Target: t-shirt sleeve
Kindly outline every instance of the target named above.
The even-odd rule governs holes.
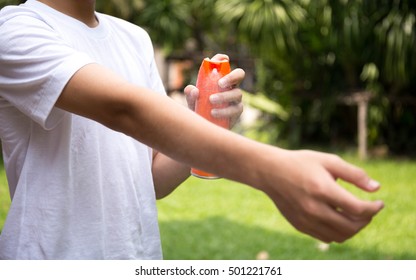
[[[92,59],[84,53],[75,50],[64,42],[50,26],[40,19],[29,16],[16,16],[0,24],[0,96],[45,129],[52,129],[60,120],[64,112],[54,106],[63,89],[74,73],[87,64],[93,63]]]
[[[137,34],[134,36],[137,41],[136,45],[141,45],[143,48],[143,52],[147,54],[144,58],[148,59],[149,71],[149,77],[150,83],[149,87],[156,92],[163,95],[167,95],[163,82],[158,69],[155,57],[154,47],[150,37],[148,33],[142,28],[138,26],[129,24],[129,27],[132,28],[130,34]]]
[[[152,59],[151,63],[150,64],[150,79],[152,82],[151,89],[163,95],[167,95],[166,91],[164,86],[160,75],[157,66],[155,59]]]

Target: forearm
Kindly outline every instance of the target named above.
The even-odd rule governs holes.
[[[138,134],[135,138],[150,145],[176,161],[180,162],[184,165],[179,168],[181,172],[189,172],[189,165],[218,175],[222,177],[234,180],[248,184],[253,184],[258,180],[250,177],[255,177],[256,171],[254,166],[257,162],[260,166],[262,164],[258,160],[262,158],[258,154],[261,144],[253,142],[234,133],[212,124],[201,118],[194,113],[182,107],[175,104],[168,99],[163,98],[159,102],[159,113],[154,112],[155,116],[149,116],[149,120],[142,120],[142,124],[153,121],[156,123],[165,123],[167,126],[155,127],[151,125],[147,135]],[[162,158],[165,166],[174,163]],[[168,120],[169,126],[164,120]],[[144,140],[146,136],[150,140]],[[174,171],[173,165],[170,170]],[[165,109],[161,108],[166,105]]]
[[[208,122],[182,106],[178,105],[167,98],[156,96],[154,101],[153,98],[146,98],[146,107],[151,108],[158,107],[149,114],[141,114],[139,110],[132,110],[131,115],[131,120],[126,123],[134,124],[140,122],[140,130],[132,129],[130,135],[142,142],[156,149],[172,159],[183,164],[180,168],[183,173],[185,168],[188,173],[188,167],[191,166],[217,174],[222,177],[234,180],[248,184],[254,184],[256,171],[254,167],[261,157],[258,154],[260,144],[249,140],[227,130],[221,128]],[[170,161],[162,158],[164,167],[174,163]],[[120,129],[123,131],[130,131],[129,127]],[[170,171],[174,170],[172,165]]]
[[[153,160],[152,171],[155,190],[157,199],[160,199],[166,196],[172,192],[183,182],[190,176],[190,167],[168,157],[161,153],[156,152]]]
[[[259,156],[254,157],[252,153],[258,153],[259,149],[254,147],[261,145],[208,122],[188,109],[166,97],[156,94],[150,90],[132,85],[119,78],[109,71],[97,65],[87,65],[78,71],[69,82],[57,102],[57,106],[65,110],[81,115],[99,122],[114,130],[120,131],[157,150],[171,158],[188,166],[193,166],[217,174],[222,177],[235,180],[249,184],[255,182],[256,173],[253,167],[259,161]],[[186,147],[186,149],[181,149],[177,147]]]

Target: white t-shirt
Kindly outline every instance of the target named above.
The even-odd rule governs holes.
[[[92,28],[35,0],[29,0],[24,5],[7,7],[0,11],[0,136],[2,143],[4,160],[12,201],[6,222],[0,237],[0,259],[161,259],[162,257],[152,174],[152,149],[121,133],[113,131],[96,122],[58,109],[54,105],[66,83],[77,70],[89,63],[98,63],[111,69],[132,83],[150,88],[165,95],[164,89],[154,61],[153,47],[147,33],[142,29],[125,21],[96,12],[99,23],[98,27]]]

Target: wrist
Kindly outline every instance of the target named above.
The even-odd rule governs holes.
[[[279,182],[288,171],[285,171],[284,168],[288,160],[288,151],[284,149],[264,144],[258,143],[258,145],[247,158],[247,162],[251,164],[248,172],[248,184],[257,189],[267,193],[269,192],[270,188],[276,188],[279,184]],[[276,162],[280,162],[280,164],[276,164]]]

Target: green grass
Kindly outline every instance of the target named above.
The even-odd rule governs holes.
[[[319,242],[296,231],[280,214],[268,198],[262,193],[240,184],[221,179],[212,181],[190,178],[170,196],[158,202],[159,217],[163,249],[165,259],[255,259],[259,252],[267,252],[270,259],[333,259],[337,260],[350,259],[354,260],[365,259],[416,259],[416,189],[415,184],[416,162],[408,160],[385,159],[360,162],[353,156],[345,154],[346,159],[366,169],[371,176],[382,183],[382,188],[377,194],[367,194],[343,183],[348,189],[363,198],[384,200],[386,206],[370,225],[353,238],[342,244],[331,244],[328,250],[319,250]],[[10,201],[3,169],[0,165],[0,230],[2,227]]]
[[[7,185],[7,181],[5,172],[1,158],[0,159],[0,234],[3,227],[7,214],[7,212],[10,206],[10,197]]]
[[[272,203],[265,195],[246,186],[225,180],[207,181],[191,178],[169,197],[158,202],[160,226],[165,259],[255,259],[259,252],[267,252],[271,259],[334,259],[338,260],[349,259],[355,260],[364,259],[416,259],[416,191],[414,180],[416,172],[416,161],[376,160],[361,162],[346,154],[346,159],[365,168],[372,177],[380,181],[384,187],[376,194],[367,194],[343,183],[343,185],[362,198],[384,200],[386,207],[366,228],[353,238],[341,244],[331,244],[328,250],[319,249],[320,243],[313,239],[296,231],[280,214]]]

